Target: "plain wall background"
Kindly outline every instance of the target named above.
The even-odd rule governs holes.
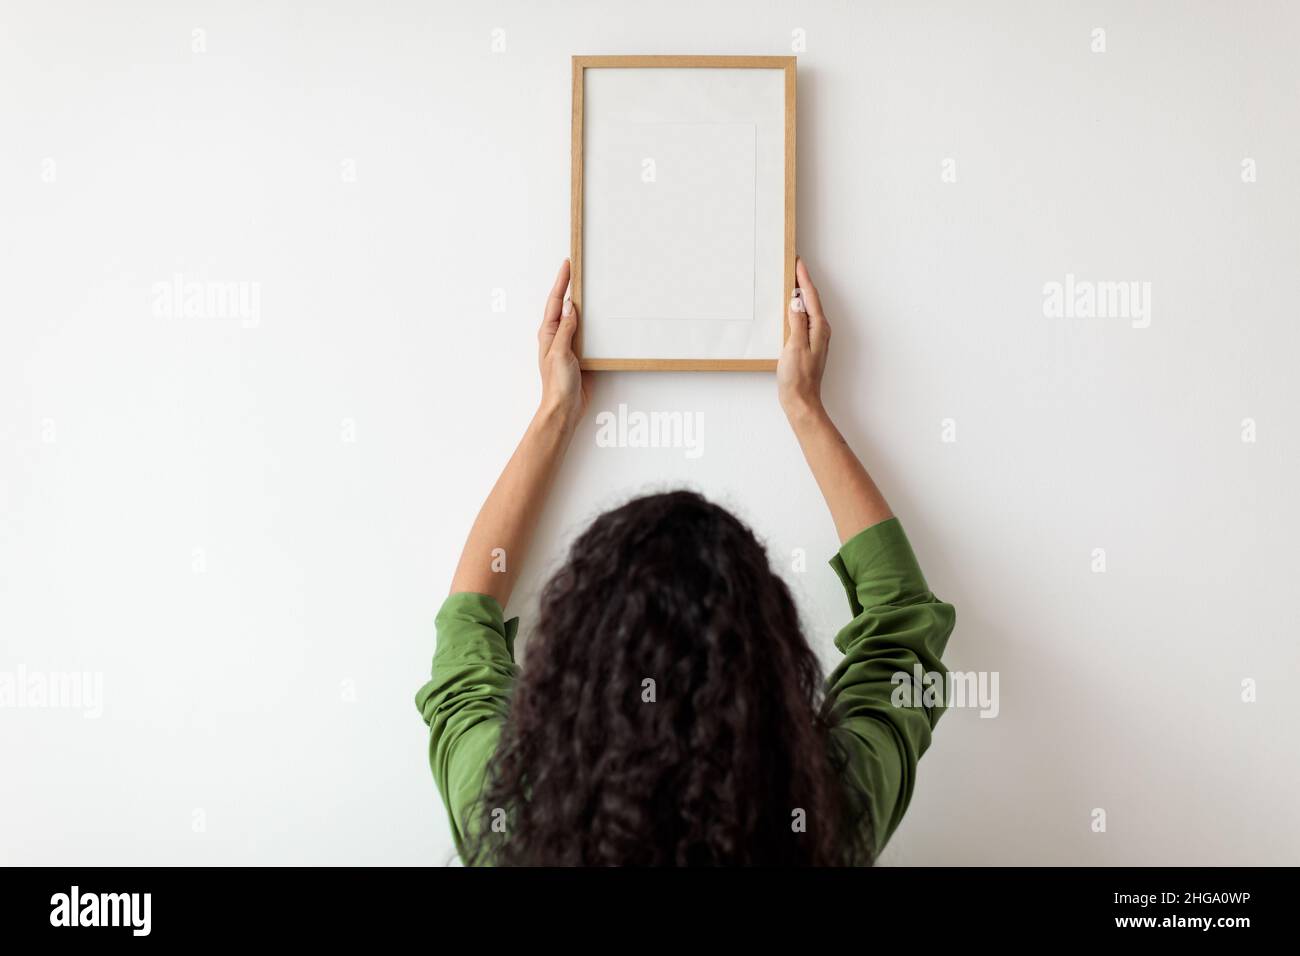
[[[6,4],[0,15],[0,671],[102,673],[105,711],[0,709],[1,860],[12,863],[446,863],[452,850],[412,699],[434,650],[433,620],[471,520],[537,401],[534,325],[568,239],[570,54],[579,53],[787,54],[799,29],[799,239],[835,327],[826,403],[901,515],[935,591],[959,609],[949,665],[1000,673],[1000,716],[955,709],[941,720],[910,811],[884,863],[1300,863],[1300,718],[1295,583],[1300,177],[1298,10],[1288,3],[661,3]],[[830,569],[835,533],[764,374],[605,374],[564,467],[512,610],[526,618],[538,583],[589,517],[639,491],[688,484],[733,507],[756,526],[797,591],[810,634],[828,663],[848,606]],[[594,414],[625,402],[631,409],[702,414],[705,453],[596,447]],[[1066,277],[1151,282],[1152,320],[1045,318],[1043,285]],[[155,315],[152,286],[174,276],[260,284],[260,322]],[[807,549],[808,571],[789,572],[792,549]],[[1094,807],[1107,811],[1107,832],[1091,832]],[[1242,680],[1257,681],[1258,701],[1242,702]],[[1106,29],[1106,53],[1091,52],[1095,27]]]

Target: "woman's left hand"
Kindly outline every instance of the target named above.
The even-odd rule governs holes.
[[[575,425],[588,406],[590,394],[590,373],[581,372],[578,359],[573,350],[573,341],[578,321],[576,308],[566,292],[570,278],[570,262],[565,258],[545,306],[543,320],[538,333],[539,349],[539,366],[542,383],[542,411],[558,413],[568,424]]]

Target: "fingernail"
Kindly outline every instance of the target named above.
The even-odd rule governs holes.
[[[565,297],[562,308],[562,315],[567,317],[573,314],[573,306],[570,297]]]
[[[797,287],[793,292],[790,302],[790,310],[796,312],[802,313],[806,311],[800,290]]]

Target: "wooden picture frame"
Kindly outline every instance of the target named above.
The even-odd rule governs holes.
[[[796,57],[792,56],[572,56],[571,221],[571,297],[579,309],[580,323],[574,346],[584,370],[632,370],[769,371],[776,368],[776,358],[583,358],[582,343],[584,273],[583,269],[584,209],[584,153],[586,145],[585,91],[587,70],[626,69],[675,69],[778,70],[784,72],[784,206],[783,295],[780,306],[781,342],[788,336],[786,309],[795,285],[796,183],[795,149],[796,131]]]

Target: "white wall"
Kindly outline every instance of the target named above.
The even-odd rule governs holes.
[[[1285,3],[659,3],[370,4],[45,4],[7,7],[0,17],[0,315],[0,671],[100,673],[103,717],[66,709],[0,709],[5,786],[0,860],[13,863],[446,862],[451,848],[412,700],[433,649],[432,621],[472,517],[536,401],[533,326],[568,237],[570,53],[789,53],[795,28],[807,31],[799,63],[799,239],[836,327],[827,403],[903,518],[935,590],[959,608],[949,664],[1000,673],[1000,716],[953,710],[942,722],[887,863],[1300,863],[1295,570],[1300,216],[1298,8]],[[596,448],[591,420],[578,431],[516,604],[526,613],[539,580],[588,518],[637,491],[688,484],[739,510],[787,567],[792,548],[808,549],[808,573],[790,576],[825,660],[848,610],[830,569],[834,531],[779,412],[769,375],[602,375],[595,406],[702,413],[705,452]],[[1044,317],[1043,285],[1066,277],[1151,283],[1151,322]],[[175,275],[260,284],[260,321],[156,316],[152,286]],[[1090,52],[1093,27],[1106,29],[1106,53]],[[1107,810],[1107,833],[1091,832],[1093,808]],[[1244,678],[1257,681],[1258,702],[1241,702]],[[1257,421],[1257,442],[1242,442],[1242,419]],[[192,52],[192,29],[206,30],[206,52]]]

